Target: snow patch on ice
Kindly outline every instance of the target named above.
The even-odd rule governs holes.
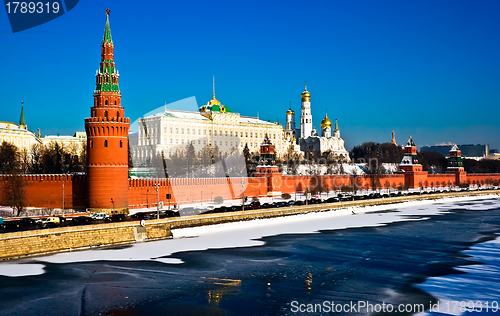
[[[215,249],[260,246],[265,243],[260,238],[284,234],[304,234],[317,233],[323,230],[335,230],[351,228],[384,226],[392,222],[427,220],[429,215],[439,215],[447,213],[446,209],[456,207],[454,203],[488,198],[484,197],[467,197],[443,199],[436,201],[413,201],[400,204],[346,208],[322,212],[315,212],[291,216],[230,223],[172,230],[174,239],[137,243],[125,248],[102,248],[83,251],[68,252],[28,259],[24,259],[19,263],[0,263],[0,275],[18,276],[40,274],[43,269],[43,263],[64,263],[102,261],[155,261],[167,264],[183,264],[182,260],[174,257],[166,258],[180,252]],[[13,266],[17,266],[19,272],[15,273]],[[379,212],[393,209],[393,212]]]

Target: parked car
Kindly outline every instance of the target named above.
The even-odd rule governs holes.
[[[91,216],[91,219],[94,220],[109,220],[109,215],[107,215],[107,214],[103,212],[98,212],[100,213],[96,213]]]
[[[25,226],[36,225],[36,221],[33,219],[28,217],[24,217],[24,218],[19,219],[19,223],[23,226]]]
[[[60,226],[60,225],[54,222],[47,221],[42,223],[41,228],[56,228]]]
[[[178,211],[169,210],[165,210],[161,216],[166,217],[178,217],[180,216]]]
[[[230,207],[231,211],[242,211],[242,206],[240,205],[234,205]]]
[[[127,215],[125,214],[114,214],[110,216],[110,221],[115,222],[125,221],[127,217]]]
[[[331,197],[327,199],[323,202],[328,203],[332,203],[339,202],[339,199],[336,197]]]
[[[92,220],[90,217],[86,216],[79,216],[77,217],[73,217],[71,220],[70,226],[71,225],[82,225],[89,224]]]
[[[57,227],[60,223],[60,221],[59,217],[45,217],[47,218],[42,218],[38,221],[37,221],[40,226],[44,227],[45,224],[49,223],[53,223],[57,225]]]
[[[145,218],[146,214],[145,212],[138,212],[130,216],[133,219],[138,219],[140,220]]]

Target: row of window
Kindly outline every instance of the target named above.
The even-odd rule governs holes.
[[[108,148],[108,140],[104,140],[104,147],[107,148]],[[123,148],[123,140],[120,140],[119,145],[120,148]],[[93,140],[90,140],[90,148],[93,148]]]
[[[113,101],[108,104],[108,100],[107,99],[104,101],[104,105],[113,105]],[[100,99],[97,99],[97,105],[100,105]],[[117,101],[115,99],[114,104],[115,105],[117,105]],[[94,115],[95,117],[95,112]]]
[[[236,137],[240,136],[241,137],[248,137],[253,138],[255,134],[256,139],[259,137],[259,133],[255,132],[241,131],[240,133],[234,130],[234,136]],[[233,137],[233,131],[213,130],[213,136],[226,136]],[[175,134],[184,134],[184,128],[175,127]],[[192,130],[192,135],[196,135],[196,129],[190,129],[186,128],[186,134],[190,134]],[[150,129],[150,134],[152,135],[157,133],[157,129],[158,128],[154,127]],[[174,128],[170,126],[170,133],[173,134],[174,132]],[[276,139],[276,134],[271,134],[272,139]],[[207,135],[207,130],[203,129],[203,135]],[[198,135],[201,135],[201,129],[198,129]],[[260,138],[263,138],[263,132],[260,132]],[[164,133],[167,133],[167,127],[164,128]],[[208,131],[211,132],[211,130]]]

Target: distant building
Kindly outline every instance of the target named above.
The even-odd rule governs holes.
[[[35,144],[40,144],[41,142],[39,138],[32,132],[28,130],[25,120],[23,105],[22,104],[20,120],[19,124],[8,122],[0,122],[0,143],[4,142],[10,143],[16,146],[21,150],[24,149],[28,150]]]
[[[462,154],[462,158],[481,160],[488,156],[489,152],[489,145],[481,145],[479,144],[475,145],[469,144],[464,145],[457,145],[460,149]],[[449,153],[453,146],[454,145],[444,145],[442,146],[423,146],[420,151],[423,152],[437,152],[442,154],[446,157],[449,157]]]
[[[46,136],[41,139],[42,143],[45,147],[49,147],[53,144],[57,143],[64,149],[68,151],[77,153],[78,154],[85,148],[87,141],[87,137],[85,132],[77,132],[72,136],[66,136],[52,135]]]
[[[328,152],[334,158],[344,161],[350,161],[349,153],[345,149],[344,141],[340,136],[340,132],[337,119],[335,121],[335,126],[332,132],[332,123],[325,112],[325,116],[321,123],[321,136],[317,132],[313,127],[311,109],[311,95],[306,86],[301,95],[301,105],[300,130],[295,128],[295,112],[290,108],[286,113],[285,138],[291,142],[291,147],[294,152],[299,152],[299,150],[303,152],[311,150],[321,154]]]

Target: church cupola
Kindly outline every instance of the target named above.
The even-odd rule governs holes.
[[[310,92],[307,91],[307,85],[305,85],[305,89],[303,93],[301,94],[301,98],[302,102],[310,102],[310,96],[311,98]]]
[[[321,122],[321,126],[322,136],[325,137],[331,137],[331,129],[332,123],[330,119],[328,118],[326,112],[324,118]]]

